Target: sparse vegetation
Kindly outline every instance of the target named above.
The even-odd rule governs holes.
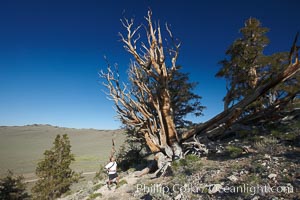
[[[299,122],[295,122],[290,126],[285,125],[285,126],[282,125],[280,126],[284,128],[279,128],[271,130],[271,134],[272,136],[281,140],[292,141],[296,139],[296,138],[300,136],[300,128]]]
[[[203,164],[200,159],[195,155],[191,154],[189,155],[188,155],[183,159],[178,160],[173,162],[172,163],[171,168],[172,166],[173,173],[176,177],[179,173],[179,177],[180,179],[180,174],[186,175],[190,175],[199,170],[203,165]]]
[[[226,146],[226,152],[228,153],[231,158],[236,158],[242,155],[243,151],[243,149],[239,147],[231,145],[227,145],[229,146]]]
[[[93,186],[93,190],[96,191],[101,188],[101,187],[105,185],[106,184],[100,183],[97,184]]]
[[[94,199],[98,197],[101,197],[103,195],[100,193],[92,193],[94,194],[90,194],[88,200],[90,200]]]
[[[123,185],[124,185],[128,184],[126,180],[122,179],[122,181],[121,179],[116,187],[116,189],[122,186]]]
[[[24,182],[24,177],[22,176],[15,176],[13,172],[9,170],[6,176],[0,179],[0,199],[3,200],[26,200],[30,199],[30,196],[29,195],[26,191],[26,186]]]
[[[60,196],[64,193],[70,190],[71,185],[79,180],[80,175],[74,172],[70,167],[71,164],[74,160],[74,156],[71,152],[71,147],[69,139],[66,134],[62,136],[57,135],[54,142],[54,146],[50,150],[46,150],[44,154],[45,157],[44,160],[40,161],[36,169],[36,173],[40,179],[36,183],[32,189],[33,194],[33,198],[38,200],[43,199],[48,200],[52,200]]]
[[[96,173],[94,179],[95,183],[96,182],[103,180],[107,177],[107,174],[105,170],[104,165],[100,165],[99,171],[97,172]]]
[[[252,162],[248,169],[252,174],[252,175],[255,174],[264,173],[266,170],[266,166],[264,166],[260,163],[256,162],[258,161],[253,161],[255,162]]]
[[[254,146],[258,151],[259,153],[263,154],[267,153],[269,154],[275,151],[276,149],[276,148],[278,141],[276,138],[271,136],[272,137],[267,136],[269,137],[264,137],[259,141],[255,142]]]
[[[141,167],[146,165],[147,164],[147,160],[145,160],[145,156],[150,153],[149,149],[147,147],[144,142],[143,138],[140,137],[134,129],[127,129],[126,132],[126,137],[125,142],[121,146],[118,151],[116,157],[119,169],[123,170],[121,171],[125,171],[131,168],[141,168]]]

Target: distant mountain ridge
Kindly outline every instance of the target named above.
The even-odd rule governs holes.
[[[28,124],[26,125],[0,125],[0,129],[2,127],[40,127],[38,126],[45,127],[50,127],[59,128],[72,129],[76,129],[80,130],[83,129],[92,130],[107,131],[122,130],[120,129],[105,129],[89,128],[79,128],[67,127],[54,125],[48,124]]]

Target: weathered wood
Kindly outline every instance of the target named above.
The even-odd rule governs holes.
[[[153,161],[149,162],[148,166],[144,168],[144,169],[139,172],[138,173],[136,176],[140,177],[145,175],[156,169],[157,169],[154,173],[153,175],[154,177],[163,176],[166,171],[169,166],[170,168],[170,164],[172,160],[173,159],[168,158],[168,156],[167,156],[161,152],[157,152],[159,153],[156,153]]]
[[[226,110],[217,115],[205,123],[197,126],[191,130],[188,131],[182,134],[180,139],[183,141],[191,137],[196,134],[196,135],[206,133],[210,130],[219,126],[224,123],[227,124],[231,121],[237,119],[241,113],[240,111],[244,110],[245,108],[260,97],[268,92],[272,88],[285,81],[290,78],[298,72],[300,71],[300,68],[298,56],[298,48],[293,48],[297,46],[296,45],[298,35],[297,33],[290,55],[290,64],[282,71],[273,77],[266,81],[266,83],[259,85],[255,88],[254,88],[252,92],[237,104]],[[295,57],[294,64],[292,61],[293,57]]]
[[[168,26],[166,28],[173,43],[167,49],[171,60],[172,66],[168,69],[165,53],[166,48],[163,45],[163,40],[159,23],[154,26],[152,22],[152,12],[148,10],[148,14],[145,18],[147,22],[146,37],[148,44],[138,40],[141,38],[138,32],[141,26],[134,28],[134,21],[126,19],[120,21],[126,30],[126,34],[119,34],[124,45],[125,50],[129,52],[134,58],[130,65],[129,74],[129,78],[134,89],[127,89],[126,84],[121,84],[119,78],[119,74],[116,68],[113,72],[108,62],[108,73],[101,72],[101,76],[106,79],[105,85],[109,90],[108,96],[114,101],[118,115],[123,124],[130,127],[134,127],[137,132],[145,139],[147,145],[153,153],[162,152],[170,158],[181,155],[178,138],[171,106],[171,97],[169,92],[168,83],[171,78],[172,73],[176,70],[176,62],[179,52],[179,46],[181,45],[176,43]],[[155,84],[155,88],[150,86]],[[141,47],[141,51],[137,46]]]
[[[114,156],[116,152],[115,146],[115,142],[113,138],[112,141],[112,147],[109,159],[110,162],[111,160]]]
[[[150,173],[150,172],[155,170],[157,168],[157,164],[156,160],[152,160],[154,161],[150,161],[150,162],[147,167],[146,167],[142,170],[136,173],[136,176],[139,177],[143,176]]]
[[[152,19],[152,14],[150,10],[145,18],[147,22],[146,33],[146,41],[139,40],[141,35],[137,34],[141,26],[134,28],[133,20],[126,19],[121,21],[126,30],[126,34],[120,34],[121,40],[124,44],[124,48],[134,57],[129,70],[129,78],[134,89],[128,89],[126,84],[121,84],[119,78],[119,74],[111,69],[108,63],[108,73],[101,73],[101,76],[105,78],[107,83],[105,85],[109,90],[109,95],[115,104],[118,115],[123,124],[136,130],[145,140],[147,145],[153,153],[161,153],[164,159],[157,159],[158,163],[160,171],[165,171],[168,167],[170,159],[178,158],[182,157],[182,152],[181,143],[195,135],[206,134],[214,134],[227,129],[236,122],[247,107],[270,90],[293,76],[300,70],[298,56],[299,47],[296,46],[297,36],[291,49],[289,64],[286,68],[279,73],[269,77],[268,80],[264,80],[258,85],[257,75],[254,68],[250,72],[250,81],[253,88],[249,95],[233,106],[225,110],[203,124],[199,124],[192,129],[178,136],[174,121],[168,84],[173,72],[177,70],[176,63],[179,52],[180,43],[174,42],[172,34],[168,27],[165,27],[173,43],[168,49],[169,57],[165,56],[161,31],[159,22],[153,26]],[[231,94],[229,93],[225,99],[225,106]],[[168,69],[167,65],[168,63],[173,64]],[[172,59],[168,62],[167,63],[166,58]],[[144,170],[148,173],[151,170]]]

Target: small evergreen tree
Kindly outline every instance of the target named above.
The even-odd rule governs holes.
[[[272,80],[275,75],[288,66],[289,52],[278,52],[271,55],[265,55],[263,51],[269,43],[269,39],[266,35],[268,28],[262,27],[260,21],[254,18],[251,18],[245,21],[245,26],[239,30],[243,37],[236,39],[226,52],[227,58],[219,62],[222,66],[216,76],[225,78],[227,82],[226,89],[227,87],[227,93],[224,99],[224,110],[226,110],[234,105],[247,96],[251,95],[255,88],[269,80]],[[299,73],[292,78],[279,84],[273,88],[245,108],[244,114],[256,113],[273,105],[275,102],[278,103],[292,99],[299,94]]]
[[[37,164],[36,173],[39,178],[40,178],[35,185],[32,190],[34,195],[34,199],[38,199],[51,200],[61,196],[64,193],[70,190],[71,184],[79,180],[79,174],[75,173],[70,167],[70,164],[75,160],[73,154],[71,154],[71,147],[70,142],[68,137],[65,133],[63,136],[57,135],[54,142],[54,146],[50,150],[46,150],[44,153],[45,158]]]
[[[26,191],[26,187],[24,183],[23,184],[24,177],[22,176],[14,176],[13,172],[9,170],[7,176],[1,179],[0,180],[0,199],[3,200],[25,200],[30,198],[28,197],[30,197]]]
[[[221,70],[215,75],[218,77],[224,77],[227,82],[227,94],[224,99],[224,109],[226,110],[231,106],[238,102],[244,97],[248,95],[252,88],[256,87],[259,81],[262,77],[264,72],[263,67],[271,60],[264,56],[263,51],[265,47],[269,44],[269,40],[266,34],[268,32],[268,28],[262,27],[260,21],[254,18],[251,18],[245,21],[245,26],[239,30],[243,37],[236,39],[226,52],[226,54],[230,59],[225,59],[220,62],[222,66]]]

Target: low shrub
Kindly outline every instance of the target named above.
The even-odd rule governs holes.
[[[90,195],[89,196],[88,200],[90,200],[94,199],[98,197],[102,197],[102,194],[100,193],[94,193]]]
[[[0,179],[0,199],[6,200],[5,199],[10,200],[8,199],[17,200],[26,200],[30,198],[29,194],[26,191],[26,187],[24,182],[23,184],[24,177],[22,176],[15,176],[12,171],[9,170],[6,177]]]
[[[231,158],[236,158],[242,155],[243,151],[243,149],[239,147],[231,145],[227,145],[229,146],[226,146],[226,152],[228,153]]]
[[[255,142],[254,146],[258,151],[260,153],[265,154],[265,153],[269,154],[273,153],[276,149],[276,144],[277,146],[278,140],[274,137],[264,137],[259,141]]]

